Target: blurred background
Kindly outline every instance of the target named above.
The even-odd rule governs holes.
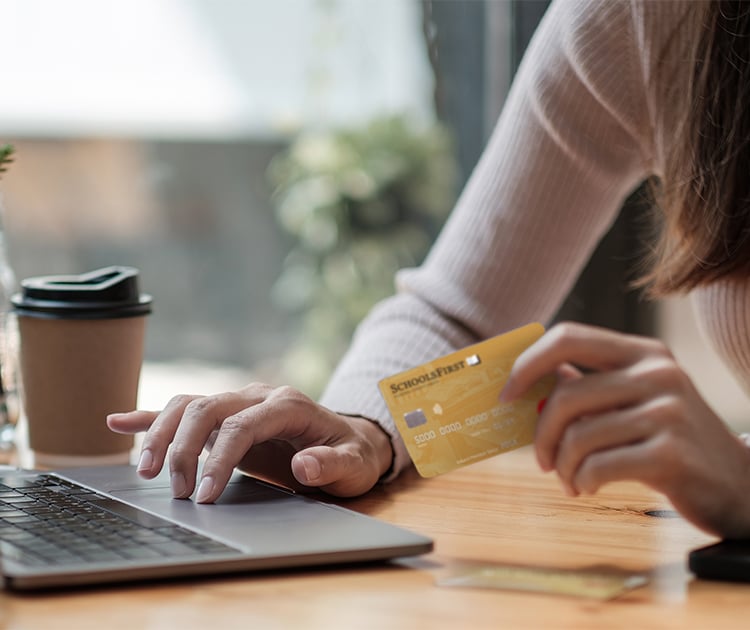
[[[155,296],[149,324],[141,401],[143,407],[159,407],[174,393],[221,391],[255,379],[294,385],[316,396],[356,325],[373,302],[392,291],[392,274],[399,266],[419,264],[478,157],[499,112],[524,48],[549,3],[543,0],[211,0],[131,0],[122,3],[91,0],[0,0],[0,20],[6,52],[0,103],[0,141],[16,144],[16,160],[0,183],[8,256],[18,278],[53,273],[78,273],[113,264],[139,267],[143,290]],[[558,316],[665,337],[688,366],[710,402],[728,419],[741,418],[746,400],[730,376],[694,342],[699,339],[684,301],[649,307],[626,288],[636,254],[636,226],[644,205],[636,192]]]

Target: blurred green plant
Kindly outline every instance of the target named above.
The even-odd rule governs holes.
[[[403,116],[378,117],[361,128],[303,132],[269,164],[268,176],[273,188],[272,200],[279,225],[295,239],[273,291],[276,306],[299,318],[298,333],[281,364],[281,378],[312,396],[319,394],[345,349],[358,323],[376,302],[394,292],[394,274],[400,268],[420,264],[456,199],[457,167],[449,132],[439,123],[421,127]]]
[[[5,144],[0,147],[0,176],[2,176],[2,173],[6,172],[9,164],[13,162],[13,156],[15,152],[14,146],[10,144]]]

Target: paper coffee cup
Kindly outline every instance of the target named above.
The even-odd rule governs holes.
[[[128,267],[108,267],[77,276],[48,276],[25,279],[21,283],[21,292],[12,298],[19,329],[22,396],[28,443],[34,466],[45,468],[128,462],[134,442],[133,436],[114,433],[105,425],[108,413],[135,409],[144,348],[146,316],[151,310],[151,297],[140,293],[138,287],[138,270]]]

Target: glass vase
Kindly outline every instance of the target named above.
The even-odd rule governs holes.
[[[18,336],[17,323],[10,299],[16,288],[16,278],[8,259],[4,227],[4,208],[2,196],[0,193],[0,460],[8,461],[14,456],[16,448],[16,431],[20,410],[18,394]]]

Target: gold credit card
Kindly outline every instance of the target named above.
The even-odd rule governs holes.
[[[541,406],[553,387],[555,380],[552,375],[537,382],[524,396],[509,403],[500,403],[499,395],[508,378],[515,359],[544,333],[544,327],[536,322],[441,357],[419,366],[381,380],[379,388],[418,472],[425,477],[431,477],[531,443],[534,437],[535,427]]]

